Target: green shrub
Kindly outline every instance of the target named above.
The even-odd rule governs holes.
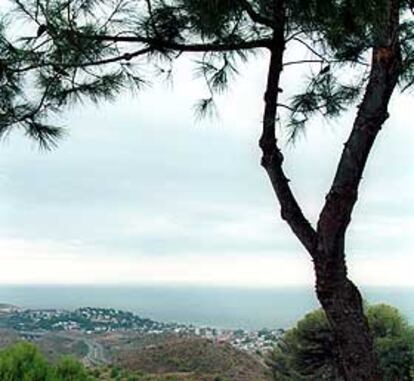
[[[55,373],[59,381],[88,381],[89,378],[85,368],[80,362],[73,358],[69,357],[66,357],[61,359],[58,363],[56,367]]]
[[[314,381],[324,380],[329,381],[344,381],[339,363],[339,355],[333,335],[323,310],[316,310],[299,321],[295,327],[287,331],[279,342],[277,346],[268,356],[267,361],[271,368],[274,380],[281,381],[303,380]],[[374,339],[374,347],[379,360],[383,381],[412,381],[411,372],[414,367],[414,333],[413,328],[409,326],[398,310],[388,305],[381,304],[374,306],[368,307],[366,313],[367,317]]]
[[[36,381],[41,380],[50,381],[54,381],[53,372],[44,358],[37,348],[31,344],[22,342],[12,346],[0,352],[0,380],[5,381]]]
[[[110,376],[111,378],[115,378],[119,376],[120,374],[120,369],[117,367],[113,367],[115,368],[112,368],[110,372]]]
[[[0,380],[3,381],[97,381],[94,377],[89,376],[86,370],[82,364],[74,358],[66,357],[61,359],[55,366],[47,362],[42,353],[33,345],[28,343],[22,342],[9,347],[0,352]]]

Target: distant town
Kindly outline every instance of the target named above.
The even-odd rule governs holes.
[[[173,334],[179,336],[192,336],[206,338],[218,343],[228,343],[238,349],[253,353],[265,352],[273,347],[283,331],[279,330],[262,329],[257,331],[249,331],[241,329],[232,330],[181,324],[159,322],[133,314],[133,313],[111,308],[100,308],[84,307],[72,311],[56,309],[25,309],[5,304],[0,304],[0,328],[6,328],[15,330],[23,337],[28,339],[49,332],[77,332],[87,335],[92,335],[115,332],[132,332],[144,335],[158,335]]]

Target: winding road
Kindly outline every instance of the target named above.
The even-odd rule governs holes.
[[[87,338],[83,338],[83,342],[87,345],[88,349],[88,354],[84,357],[83,361],[88,364],[94,366],[100,366],[105,365],[110,363],[110,361],[106,358],[105,353],[105,351],[102,345],[96,341],[92,339]]]

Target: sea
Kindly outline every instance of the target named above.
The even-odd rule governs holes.
[[[262,328],[285,329],[291,326],[305,314],[319,307],[312,287],[244,288],[228,287],[209,287],[176,285],[160,286],[149,285],[119,286],[110,285],[104,286],[76,286],[28,285],[10,286],[0,286],[0,303],[12,304],[23,308],[62,309],[72,310],[81,307],[95,307],[114,308],[133,312],[141,316],[164,322],[173,322],[226,329],[238,329],[257,330]],[[406,317],[409,322],[414,324],[414,288],[400,288],[368,287],[362,289],[365,300],[371,304],[386,303],[397,307]]]

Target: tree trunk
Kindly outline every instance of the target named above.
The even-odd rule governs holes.
[[[399,0],[388,0],[388,8],[384,18],[384,25],[378,28],[377,44],[373,49],[369,81],[349,138],[344,148],[334,180],[321,213],[316,231],[311,225],[304,215],[290,188],[289,181],[283,171],[283,157],[277,143],[275,129],[280,73],[283,67],[284,33],[284,19],[283,0],[278,0],[277,5],[278,23],[275,27],[273,44],[270,48],[271,55],[265,99],[265,107],[262,136],[259,143],[263,153],[262,164],[268,175],[281,208],[281,215],[310,254],[314,262],[317,296],[327,316],[338,345],[344,376],[347,381],[380,381],[381,377],[367,321],[364,315],[362,298],[356,286],[348,279],[345,258],[345,235],[357,197],[363,171],[373,144],[377,135],[388,116],[387,110],[390,99],[398,80],[401,62],[398,34],[399,22]]]
[[[317,232],[317,244],[313,255],[316,278],[316,289],[318,298],[324,309],[338,342],[344,374],[347,381],[377,381],[381,379],[366,318],[363,313],[362,298],[356,286],[348,279],[345,258],[345,237],[353,209],[358,197],[358,191],[362,176],[369,154],[377,136],[388,116],[388,104],[398,81],[401,65],[401,56],[398,36],[399,20],[399,0],[389,0],[385,22],[378,38],[378,45],[373,48],[370,77],[349,138],[344,147],[334,180],[319,218]]]
[[[317,296],[325,312],[334,334],[341,361],[340,368],[345,379],[349,381],[377,381],[381,380],[377,361],[373,347],[373,341],[369,329],[367,320],[363,312],[363,303],[361,295],[356,286],[347,278],[345,274],[341,274],[336,271],[337,268],[343,268],[343,266],[334,266],[328,263],[321,263],[315,260],[316,286],[316,290]],[[338,257],[333,252],[329,257]],[[338,256],[344,258],[341,252]]]

